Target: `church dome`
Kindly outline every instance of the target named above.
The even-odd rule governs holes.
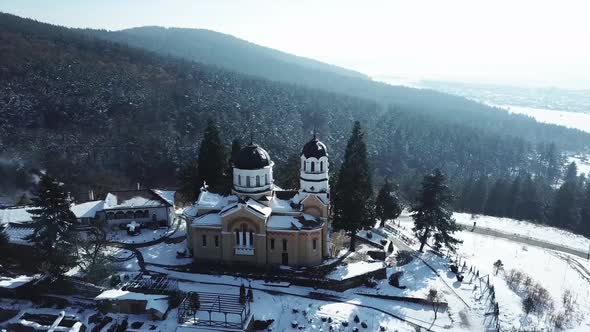
[[[234,167],[241,169],[248,170],[261,169],[271,165],[271,160],[267,151],[255,144],[251,144],[242,148],[239,153],[234,163]]]
[[[318,159],[322,157],[324,157],[328,155],[327,150],[325,144],[320,141],[316,138],[314,136],[314,138],[304,145],[303,149],[301,154],[306,158],[313,158],[311,157]]]

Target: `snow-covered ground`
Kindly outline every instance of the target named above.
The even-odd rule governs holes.
[[[578,175],[584,174],[589,175],[590,175],[590,157],[588,156],[579,155],[575,156],[569,156],[567,159],[567,164],[572,163],[570,162],[575,162],[577,166]]]
[[[187,245],[186,240],[182,241],[183,242],[170,244],[164,243],[160,243],[156,245],[139,249],[141,252],[146,263],[152,263],[166,265],[181,265],[193,263],[191,258],[177,258],[177,252],[187,251]]]
[[[453,216],[458,223],[466,226],[467,231],[473,227],[473,223],[476,222],[478,227],[489,228],[504,233],[511,234],[515,234],[526,237],[583,251],[587,251],[590,247],[590,239],[583,236],[572,233],[568,231],[552,227],[539,225],[524,221],[520,221],[512,219],[480,215],[473,215],[465,213],[454,213]],[[410,218],[407,222],[411,222]]]
[[[511,113],[524,114],[532,117],[540,122],[554,124],[577,129],[590,133],[590,114],[586,113],[579,113],[544,109],[507,105],[495,105],[506,110]]]
[[[511,241],[467,232],[461,232],[458,237],[464,241],[458,251],[459,255],[467,259],[469,263],[477,266],[481,275],[492,274],[491,281],[495,287],[500,309],[502,326],[507,330],[511,329],[522,330],[525,326],[529,330],[547,328],[549,324],[545,317],[527,316],[523,311],[520,297],[511,291],[504,279],[501,271],[498,276],[493,276],[493,263],[499,259],[503,262],[505,271],[512,269],[519,269],[530,275],[537,282],[547,289],[554,301],[556,313],[563,309],[562,296],[567,289],[574,292],[577,304],[577,308],[573,316],[574,320],[568,330],[575,331],[590,331],[590,279],[590,275],[580,269],[574,269],[575,261],[584,262],[579,258],[559,255],[553,251],[525,245]]]
[[[127,230],[116,230],[108,232],[108,240],[110,241],[131,244],[135,244],[148,242],[153,241],[168,235],[175,229],[171,228],[161,228],[155,229],[143,228],[139,234],[135,235],[128,235]]]

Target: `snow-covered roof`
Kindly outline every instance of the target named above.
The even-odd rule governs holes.
[[[162,207],[171,206],[171,204],[165,199],[161,197],[152,190],[134,190],[132,191],[127,191],[111,192],[107,194],[104,203],[104,209],[137,208]]]
[[[210,213],[205,215],[204,215],[197,218],[193,220],[192,225],[195,226],[221,226],[221,216],[217,213]]]
[[[276,215],[271,215],[267,222],[267,228],[270,229],[294,230],[309,229],[314,229],[320,227],[324,223],[316,217],[304,213],[296,216]]]
[[[199,196],[195,205],[198,209],[202,209],[221,210],[229,204],[233,202],[237,202],[238,198],[234,195],[225,196],[218,194],[206,191],[202,191]]]
[[[285,213],[286,212],[296,212],[299,210],[294,208],[293,208],[291,204],[291,201],[289,200],[280,199],[275,197],[275,198],[271,200],[270,207],[271,208],[273,212]]]
[[[9,289],[14,289],[24,285],[32,281],[39,279],[42,276],[38,275],[34,275],[32,276],[20,275],[22,276],[14,277],[10,277],[0,276],[0,288]]]
[[[31,214],[26,211],[33,207],[23,207],[21,208],[12,208],[0,209],[0,224],[17,223],[15,224],[24,223],[28,223],[32,222]]]
[[[167,295],[158,295],[148,294],[133,292],[126,291],[118,289],[111,289],[103,292],[94,298],[98,301],[105,300],[139,300],[137,301],[145,300],[147,301],[152,300],[169,298]]]
[[[156,189],[152,189],[152,191],[166,201],[171,205],[174,205],[175,203],[175,197],[176,191],[167,191]]]
[[[272,213],[272,209],[252,199],[246,200],[248,201],[235,203],[227,206],[222,209],[219,214],[222,216],[226,216],[240,210],[241,208],[245,208],[264,218],[268,217]]]
[[[97,212],[103,210],[104,205],[104,201],[99,200],[97,201],[91,201],[79,204],[76,204],[71,207],[71,211],[75,214],[76,218],[94,218]]]
[[[350,263],[346,265],[342,265],[337,267],[337,269],[328,274],[326,278],[334,280],[342,280],[354,277],[360,275],[378,270],[384,267],[384,262],[375,262],[357,261],[359,262]]]
[[[28,227],[16,226],[16,224],[6,226],[6,232],[9,238],[9,242],[14,244],[27,245],[32,245],[31,241],[26,238],[30,236],[34,233],[34,227]]]

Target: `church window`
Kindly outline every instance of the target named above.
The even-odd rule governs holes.
[[[242,175],[238,175],[238,185],[241,186],[242,185],[241,176]]]
[[[323,162],[324,161],[320,161],[320,172],[323,172],[324,171]]]
[[[304,161],[304,172],[308,171],[307,170],[307,163],[308,162]]]
[[[312,173],[315,172],[315,162],[311,162],[311,171]]]
[[[253,234],[254,234],[251,230],[249,233],[249,245],[252,246],[254,245],[254,241]]]
[[[236,245],[239,245],[240,243],[240,237],[239,230],[236,229],[235,231],[236,239]]]
[[[260,187],[260,176],[258,175],[256,175],[256,187]]]
[[[275,240],[276,239],[272,238],[270,240],[270,249],[273,250],[275,249]]]
[[[283,251],[287,251],[287,239],[283,239],[282,242],[283,247]]]
[[[317,249],[317,240],[315,237],[312,241],[312,249],[315,250]]]
[[[202,235],[202,246],[205,247],[207,246],[207,239],[206,235]]]
[[[250,187],[251,183],[249,175],[247,178],[246,176],[246,186],[249,187]]]
[[[268,174],[265,174],[265,185],[268,185],[269,183],[268,178]]]
[[[215,235],[214,239],[215,247],[219,247],[219,236],[217,235]]]

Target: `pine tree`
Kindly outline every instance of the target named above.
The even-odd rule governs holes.
[[[232,168],[241,150],[241,144],[239,140],[240,139],[234,139],[232,142],[231,148],[230,165]]]
[[[484,214],[494,216],[506,216],[506,207],[508,203],[507,197],[509,190],[509,185],[507,181],[503,179],[496,180],[489,193],[484,210]]]
[[[521,179],[520,175],[513,180],[508,193],[508,203],[506,211],[506,217],[513,218],[517,219],[518,213],[518,208],[521,204],[522,198]]]
[[[386,220],[392,220],[397,218],[402,212],[402,208],[400,200],[389,181],[386,179],[377,196],[375,204],[375,211],[376,217],[380,219],[382,223]]]
[[[185,165],[180,168],[178,175],[179,181],[181,185],[179,192],[180,196],[180,200],[186,203],[190,203],[194,202],[198,198],[199,192],[199,182],[198,169],[196,161],[191,161]]]
[[[543,222],[543,205],[540,196],[539,190],[536,183],[533,180],[529,174],[525,175],[522,183],[521,194],[521,199],[518,206],[517,211],[518,213],[517,218],[519,219],[532,221],[537,222]]]
[[[456,245],[463,242],[453,237],[454,232],[459,231],[461,228],[452,217],[452,213],[449,209],[452,199],[452,195],[446,183],[445,177],[439,169],[435,169],[433,173],[425,176],[422,182],[422,187],[418,196],[417,201],[410,211],[414,222],[413,232],[418,238],[421,244],[420,251],[422,251],[427,242],[430,238],[434,238],[434,246],[435,250],[440,250],[443,245],[447,248],[452,251],[456,250]]]
[[[580,203],[582,196],[578,175],[577,177],[577,167],[574,161],[567,168],[563,184],[560,186],[555,195],[552,207],[551,216],[551,222],[558,227],[562,227],[574,230],[579,227],[581,220],[581,214]]]
[[[467,199],[467,211],[476,214],[482,214],[487,200],[488,188],[487,181],[488,181],[487,177],[482,176],[476,181],[468,195]]]
[[[357,120],[353,127],[352,133],[345,150],[344,160],[339,171],[337,183],[334,193],[334,212],[333,221],[336,228],[345,230],[351,237],[350,249],[354,251],[355,245],[355,235],[358,230],[374,226],[374,207],[371,175],[367,158],[367,148],[365,140],[365,135],[361,128],[360,124]]]
[[[67,270],[75,265],[77,260],[76,241],[76,234],[74,228],[76,221],[76,217],[70,209],[72,201],[64,189],[64,185],[55,179],[47,175],[43,175],[40,180],[37,195],[32,201],[35,208],[27,211],[32,215],[34,232],[29,238],[33,243],[37,251],[46,264],[46,269],[48,273],[55,277],[61,277]]]
[[[275,180],[277,184],[281,187],[285,189],[298,189],[300,184],[300,169],[301,165],[300,156],[297,154],[290,154],[285,164],[283,166],[277,169]]]
[[[217,126],[213,120],[209,120],[199,149],[198,160],[198,166],[199,186],[206,182],[210,191],[222,193],[228,191],[228,188],[225,188],[226,182],[224,179],[224,174],[226,170],[226,163],[224,150],[224,146],[221,140]]]

